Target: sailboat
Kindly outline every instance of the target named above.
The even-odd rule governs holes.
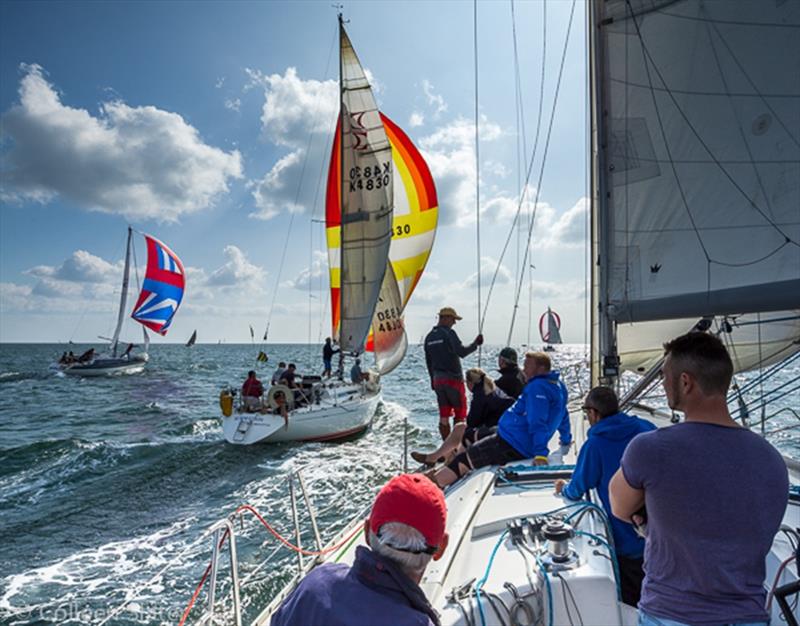
[[[591,383],[618,386],[626,353],[620,350],[630,329],[649,329],[645,344],[656,347],[663,339],[695,329],[718,333],[728,343],[744,332],[746,344],[753,339],[751,322],[765,329],[781,323],[773,348],[738,364],[758,371],[770,359],[780,359],[757,380],[769,384],[769,374],[798,355],[800,342],[794,333],[800,294],[800,116],[798,82],[800,3],[782,2],[651,0],[594,0],[587,3],[592,175],[591,238]],[[553,480],[570,478],[574,466],[552,459],[549,466],[536,466],[530,461],[477,470],[446,489],[449,543],[441,559],[429,564],[419,585],[445,625],[496,624],[637,624],[637,610],[619,601],[619,578],[609,521],[594,492],[586,501],[571,504],[553,493]],[[771,623],[798,623],[786,595],[798,592],[798,571],[790,564],[796,549],[791,539],[800,518],[800,463],[784,456],[792,485],[782,531],[775,537],[766,559],[766,588],[776,598],[769,608]],[[325,555],[299,563],[297,575],[256,617],[252,624],[264,625],[302,577],[321,562],[352,563],[357,546],[363,545],[363,514],[322,549]],[[658,367],[655,362],[622,402],[624,411],[639,411]],[[664,428],[680,417],[649,407],[647,418]],[[586,436],[577,404],[570,413],[578,446]]]
[[[189,339],[185,345],[187,348],[195,345],[197,338],[197,332],[195,329]]]
[[[560,317],[548,307],[546,312],[539,318],[539,330],[542,341],[546,343],[544,351],[554,351],[553,345],[561,344],[562,340],[560,334],[560,328],[561,324]]]
[[[147,249],[147,266],[139,295],[130,317],[142,325],[143,339],[143,351],[133,355],[134,344],[129,342],[122,352],[120,338],[126,311],[130,277],[133,229],[128,227],[126,251],[117,321],[107,354],[95,356],[93,348],[75,361],[58,363],[58,367],[65,375],[89,377],[140,373],[149,359],[148,352],[150,341],[147,329],[165,336],[182,300],[185,287],[185,271],[180,259],[164,243],[149,235],[143,235]]]
[[[224,389],[220,397],[224,436],[229,443],[242,444],[316,440],[332,441],[356,435],[369,427],[381,397],[380,377],[393,371],[405,357],[407,346],[403,312],[424,271],[434,240],[438,214],[438,202],[432,177],[425,161],[403,130],[378,110],[371,88],[340,18],[340,111],[331,152],[326,194],[326,238],[328,250],[331,297],[332,335],[339,345],[340,355],[358,358],[366,352],[373,352],[376,366],[360,381],[345,378],[344,358],[340,362],[338,377],[326,380],[318,376],[303,376],[298,391],[279,384],[269,388],[261,410],[249,413],[243,403],[235,406],[233,389]],[[281,392],[288,401],[288,421],[276,413],[276,394]]]

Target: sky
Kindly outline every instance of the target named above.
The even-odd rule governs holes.
[[[127,225],[161,239],[182,259],[188,277],[184,300],[167,335],[153,342],[184,342],[196,328],[199,342],[248,342],[252,325],[258,338],[269,324],[269,342],[316,342],[331,333],[323,218],[329,144],[338,108],[337,19],[331,2],[28,2],[3,0],[0,4],[0,342],[86,342],[113,332],[120,292]],[[439,197],[439,225],[428,268],[404,314],[410,342],[418,342],[434,323],[440,306],[453,306],[463,318],[456,329],[466,343],[478,332],[478,267],[483,307],[493,274],[497,274],[483,329],[488,344],[506,344],[517,292],[519,296],[512,344],[538,343],[536,322],[549,305],[560,314],[565,342],[583,342],[586,303],[587,153],[585,35],[585,3],[576,3],[556,106],[553,101],[573,3],[569,0],[518,0],[513,4],[501,0],[477,3],[480,221],[476,210],[474,19],[472,2],[348,2],[343,9],[347,31],[372,84],[380,109],[404,129],[429,164]],[[517,288],[537,191],[528,272]],[[522,194],[542,106],[539,141],[526,192]],[[136,258],[141,270],[146,255],[143,237],[136,235]],[[521,196],[525,197],[521,229],[511,230]],[[131,320],[123,328],[123,339],[140,337]],[[516,34],[520,97],[515,79],[514,30]]]

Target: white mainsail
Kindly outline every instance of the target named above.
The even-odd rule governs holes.
[[[396,280],[386,280],[389,250],[391,241],[393,188],[392,152],[368,80],[340,20],[341,90],[341,253],[341,323],[339,329],[339,343],[344,352],[361,353],[372,324],[376,304],[381,290],[389,306],[400,301]]]
[[[800,305],[800,3],[747,0],[704,2],[677,0],[609,0],[592,5],[593,149],[597,156],[593,173],[594,215],[593,242],[600,261],[592,284],[599,317],[593,327],[605,373],[614,376],[616,324],[686,319],[690,326],[706,316],[789,311]]]
[[[606,120],[604,166],[600,171],[608,197],[602,237],[607,241],[603,270],[608,273],[607,291],[609,315],[618,321],[636,321],[795,308],[800,300],[800,97],[800,3],[747,1],[724,2],[616,0],[598,3],[602,28],[599,42],[603,69],[599,80]]]

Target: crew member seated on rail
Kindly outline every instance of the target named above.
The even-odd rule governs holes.
[[[548,465],[548,442],[557,430],[560,443],[564,447],[572,442],[571,428],[567,408],[567,390],[560,378],[559,371],[552,370],[549,356],[540,352],[528,352],[525,357],[524,368],[527,383],[516,403],[504,412],[498,423],[497,429],[490,429],[476,442],[456,455],[452,462],[435,473],[433,479],[441,487],[445,487],[471,471],[489,465],[503,465],[509,462],[533,457],[535,465]]]
[[[241,390],[245,411],[252,412],[260,410],[262,403],[262,399],[264,390],[261,381],[256,378],[256,372],[251,369],[248,373],[248,377],[242,386]]]

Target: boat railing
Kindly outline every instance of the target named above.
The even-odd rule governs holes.
[[[283,536],[250,504],[242,504],[230,515],[213,523],[190,545],[172,558],[146,582],[127,593],[124,601],[109,613],[98,626],[103,626],[119,616],[139,599],[146,590],[161,581],[164,574],[178,566],[187,564],[185,559],[205,541],[211,539],[211,558],[182,614],[179,626],[189,623],[205,626],[215,624],[224,613],[227,624],[242,625],[242,590],[275,559],[279,552],[291,549],[296,555],[296,572],[293,578],[296,582],[319,562],[323,556],[351,543],[360,527],[349,525],[337,534],[330,543],[324,545],[317,521],[319,516],[340,503],[336,502],[320,511],[314,506],[301,468],[291,471],[285,480],[287,484],[292,522],[292,540]],[[245,576],[241,576],[237,545],[243,526],[245,513],[251,514],[280,543]],[[304,548],[302,542],[304,519],[310,528],[314,549]],[[202,605],[202,613],[189,621],[190,614],[196,613]],[[228,555],[226,568],[222,555],[227,548]],[[241,525],[240,532],[236,532],[237,523]],[[223,602],[223,596],[228,596],[229,602]],[[205,599],[200,599],[205,588]],[[306,526],[306,537],[309,530]]]

